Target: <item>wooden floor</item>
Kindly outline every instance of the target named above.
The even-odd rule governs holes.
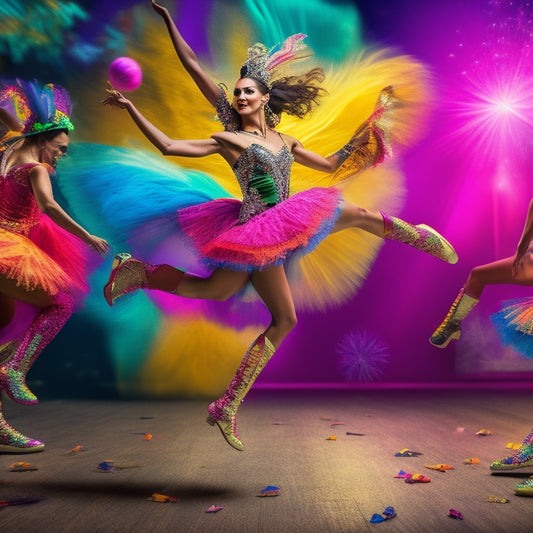
[[[533,498],[515,496],[514,486],[528,477],[528,471],[497,476],[489,472],[489,462],[508,456],[507,442],[521,442],[533,424],[533,395],[531,390],[291,391],[253,390],[239,411],[239,432],[247,448],[242,454],[228,447],[217,430],[205,424],[205,401],[105,402],[70,400],[49,400],[28,408],[5,402],[7,420],[21,431],[46,442],[46,452],[28,455],[0,455],[0,498],[44,497],[39,503],[0,508],[0,532],[20,533],[175,532],[301,532],[310,533],[372,531],[389,532],[533,532]],[[394,476],[400,471],[424,474],[432,479],[428,484],[408,484]],[[392,505],[398,516],[378,524],[369,523],[371,516]],[[112,473],[98,472],[97,465],[107,459],[128,467]],[[27,460],[39,468],[29,472],[9,472],[10,463]],[[176,503],[156,503],[147,499],[155,492],[179,498]],[[278,497],[256,497],[268,485],[280,486],[281,492]],[[404,458],[394,456],[403,447],[423,453],[420,457]],[[451,464],[454,468],[442,474],[423,465]],[[511,499],[508,504],[488,503],[488,495]],[[454,520],[448,516],[451,507],[463,513],[464,520]],[[205,512],[212,504],[224,508],[214,515]],[[464,465],[465,458],[478,457],[480,464]],[[493,433],[483,437],[474,435],[481,428]],[[73,453],[69,450],[81,444],[87,451]],[[149,432],[152,440],[142,438]]]

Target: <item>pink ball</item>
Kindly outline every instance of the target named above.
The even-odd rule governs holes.
[[[112,62],[108,72],[109,80],[113,88],[120,91],[133,91],[139,86],[142,80],[142,71],[140,66],[134,59],[127,57],[119,57]]]

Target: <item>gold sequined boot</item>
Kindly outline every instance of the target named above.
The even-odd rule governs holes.
[[[235,375],[226,391],[222,397],[209,405],[207,421],[212,426],[217,424],[226,441],[234,448],[240,451],[244,451],[244,446],[240,440],[236,427],[236,414],[240,404],[267,363],[275,352],[275,348],[265,335],[261,334],[248,349]]]
[[[465,319],[479,301],[465,293],[464,288],[462,288],[453,303],[448,313],[443,321],[430,338],[430,343],[435,346],[441,348],[445,348],[452,339],[458,340],[461,335],[461,321]]]
[[[151,265],[143,261],[135,259],[128,253],[120,253],[115,255],[109,279],[104,288],[104,296],[109,305],[113,306],[115,300],[121,296],[139,289],[149,289],[156,288],[151,285],[149,278],[162,267],[165,267],[173,272],[175,285],[172,290],[166,292],[175,292],[184,274],[181,270],[172,268],[167,265]]]
[[[385,223],[384,236],[385,239],[400,241],[431,255],[447,263],[454,264],[458,262],[458,257],[453,247],[448,241],[432,228],[424,224],[420,224],[415,226],[400,219],[381,213]]]

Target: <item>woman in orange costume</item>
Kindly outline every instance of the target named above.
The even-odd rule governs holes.
[[[69,96],[65,89],[56,85],[18,80],[0,82],[0,120],[9,131],[3,138],[0,163],[0,388],[17,403],[34,404],[38,400],[25,384],[25,376],[37,357],[62,328],[88,289],[85,279],[87,272],[87,246],[103,255],[110,248],[105,240],[91,234],[73,220],[54,199],[51,182],[58,159],[65,155],[69,142],[68,132],[74,128],[69,118],[71,109]],[[26,437],[9,426],[0,411],[0,452],[30,452],[43,450],[44,445],[40,442]],[[17,312],[17,302],[28,304],[39,310],[28,327],[22,328]]]

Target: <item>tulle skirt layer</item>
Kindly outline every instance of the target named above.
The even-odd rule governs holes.
[[[239,225],[239,214],[242,202],[235,199],[220,199],[183,209],[178,212],[178,221],[181,229],[204,265],[209,268],[225,267],[233,270],[244,271],[262,270],[270,266],[279,265],[287,261],[296,251],[300,255],[310,252],[330,233],[340,214],[343,200],[340,191],[333,188],[315,188],[295,194],[288,199],[255,216],[246,222]]]
[[[508,301],[502,309],[491,317],[493,323],[503,344],[511,347],[526,357],[533,358],[533,298],[526,298]]]
[[[28,290],[43,289],[55,300],[62,300],[66,298],[73,304],[79,303],[87,293],[89,289],[86,279],[88,258],[84,249],[85,245],[78,239],[56,225],[48,217],[43,216],[41,222],[32,229],[28,237],[5,230],[0,228],[0,272],[17,281],[17,285],[23,287]]]

